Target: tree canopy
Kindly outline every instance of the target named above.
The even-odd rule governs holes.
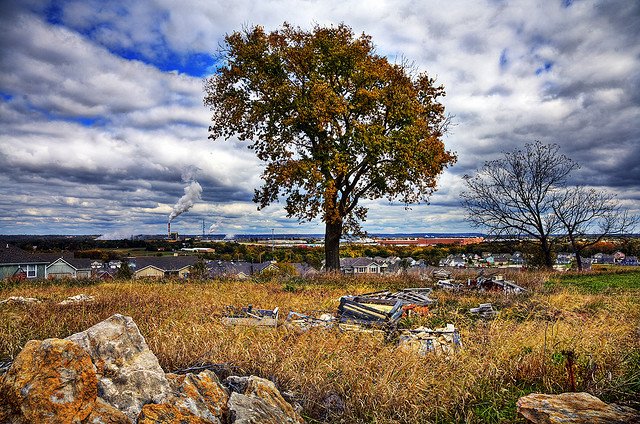
[[[281,29],[268,33],[260,26],[227,35],[222,51],[224,63],[215,74],[205,81],[205,104],[213,111],[209,138],[236,138],[249,141],[249,146],[266,165],[262,177],[264,183],[255,193],[254,199],[261,209],[283,197],[288,216],[305,222],[320,217],[326,226],[325,241],[326,265],[328,269],[339,269],[339,241],[342,233],[358,231],[368,212],[360,200],[386,198],[407,204],[425,201],[435,191],[437,178],[445,167],[455,162],[455,155],[445,149],[442,138],[447,129],[448,119],[439,100],[446,93],[427,73],[418,73],[405,63],[394,64],[376,53],[371,38],[364,34],[357,37],[349,26],[315,27],[310,32],[284,24]]]

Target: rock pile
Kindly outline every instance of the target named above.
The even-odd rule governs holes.
[[[92,327],[65,339],[32,340],[28,342],[5,374],[0,376],[0,423],[103,423],[114,424],[139,423],[238,423],[304,423],[296,410],[285,400],[272,382],[258,377],[230,377],[222,384],[214,373],[206,370],[196,374],[178,375],[164,372],[131,318],[117,314]]]

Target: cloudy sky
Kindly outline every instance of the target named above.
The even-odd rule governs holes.
[[[563,152],[583,165],[573,181],[613,191],[629,209],[640,211],[640,2],[633,0],[609,1],[430,1],[366,1],[324,0],[320,1],[90,0],[68,1],[5,0],[0,3],[0,234],[157,234],[165,231],[168,217],[189,183],[182,178],[189,174],[202,186],[202,200],[173,221],[173,229],[183,233],[201,233],[202,223],[220,233],[322,233],[321,223],[300,224],[286,217],[280,203],[259,212],[251,201],[253,190],[260,185],[261,166],[242,142],[206,139],[210,113],[203,105],[203,78],[215,71],[215,53],[225,34],[257,23],[273,30],[285,21],[304,28],[341,23],[371,35],[379,53],[395,61],[405,57],[438,79],[448,91],[444,103],[455,124],[444,140],[447,148],[458,153],[458,162],[440,178],[439,189],[428,205],[418,205],[409,210],[386,201],[371,202],[366,229],[372,232],[462,232],[471,230],[458,206],[463,176],[502,152],[535,140],[559,143]]]

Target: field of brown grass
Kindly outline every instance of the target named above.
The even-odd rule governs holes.
[[[382,288],[422,285],[426,283],[397,277],[382,279],[352,279],[340,276],[319,277],[313,280],[242,282],[237,281],[181,282],[117,282],[78,286],[64,285],[21,285],[0,289],[0,300],[10,296],[38,297],[44,302],[32,306],[0,305],[0,361],[14,357],[28,340],[68,336],[117,313],[132,316],[166,371],[207,363],[226,364],[234,373],[259,375],[272,380],[302,404],[308,422],[414,423],[419,422],[518,422],[514,405],[518,397],[533,391],[555,393],[568,390],[566,352],[574,352],[577,390],[638,408],[640,403],[640,291],[631,289],[589,294],[571,287],[543,287],[549,273],[515,273],[510,277],[531,289],[529,294],[508,297],[493,293],[450,293],[436,290],[431,296],[439,301],[430,314],[402,324],[406,326],[425,325],[435,327],[452,322],[460,330],[464,347],[451,357],[430,354],[424,357],[369,334],[318,329],[302,333],[283,327],[268,329],[223,326],[220,319],[227,305],[240,306],[250,304],[260,308],[280,307],[283,315],[292,310],[305,313],[336,310],[341,295],[368,292]],[[469,308],[491,301],[500,312],[495,320],[484,321],[468,313]],[[61,299],[81,293],[95,296],[95,302],[72,306],[56,306]]]

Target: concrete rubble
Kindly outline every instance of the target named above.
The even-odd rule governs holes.
[[[399,336],[399,347],[416,351],[421,355],[425,355],[428,353],[434,353],[449,356],[457,350],[462,347],[460,335],[458,331],[453,324],[447,324],[446,328],[440,328],[432,329],[425,327],[420,327],[409,330],[403,330]]]
[[[470,313],[477,314],[481,317],[485,319],[490,319],[494,318],[497,314],[498,312],[494,309],[492,304],[490,303],[482,303],[476,308],[472,308],[470,309]]]
[[[62,306],[76,304],[91,302],[95,300],[93,296],[88,295],[84,294],[77,294],[79,295],[71,296],[60,302],[57,304]]]
[[[38,303],[42,302],[39,300],[40,299],[27,297],[17,296],[12,296],[8,298],[1,301],[0,300],[0,305],[5,304],[13,304],[26,305]]]
[[[247,306],[249,307],[242,308],[228,307],[224,317],[222,318],[222,322],[226,325],[258,326],[271,327],[278,327],[279,308],[277,307],[272,310],[264,309],[254,309],[252,305]]]

